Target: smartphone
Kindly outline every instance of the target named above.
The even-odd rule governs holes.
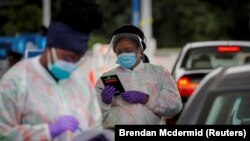
[[[119,96],[122,92],[126,92],[125,91],[117,75],[111,75],[107,76],[102,76],[101,79],[104,85],[107,86],[109,85],[114,87],[116,88],[114,96]]]

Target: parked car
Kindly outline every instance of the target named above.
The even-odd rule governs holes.
[[[212,125],[220,124],[233,125],[250,124],[250,64],[248,65],[237,66],[231,67],[220,67],[216,69],[210,73],[202,80],[200,84],[188,100],[176,123],[178,125],[182,125],[186,124],[191,125],[199,124]]]
[[[188,98],[193,92],[203,78],[210,72],[216,68],[220,66],[225,66],[227,67],[232,66],[236,66],[244,64],[250,61],[250,42],[246,41],[206,41],[202,42],[197,42],[187,43],[182,49],[172,70],[172,75],[175,80],[181,96],[184,104]]]

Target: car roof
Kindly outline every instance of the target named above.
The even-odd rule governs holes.
[[[213,46],[225,45],[226,46],[234,46],[232,45],[243,46],[250,47],[250,41],[203,41],[199,42],[191,42],[186,44],[185,47],[192,48],[202,47]]]
[[[201,81],[200,88],[196,88],[198,89],[202,88],[204,90],[202,87],[205,87],[206,91],[230,91],[235,90],[250,89],[250,64],[245,64],[243,65],[227,67],[222,67],[222,66],[214,70],[213,70]],[[214,84],[209,84],[208,81],[209,81]],[[199,90],[196,92],[200,93]]]
[[[218,84],[216,88],[218,90],[222,90],[235,89],[233,90],[240,89],[245,89],[250,88],[250,65],[248,64],[246,65],[237,66],[226,68],[224,71],[220,76],[219,74],[219,80]]]

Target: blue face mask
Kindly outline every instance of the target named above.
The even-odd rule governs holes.
[[[49,58],[48,61],[48,67],[49,71],[53,74],[53,76],[59,80],[64,79],[70,78],[69,77],[73,71],[77,68],[77,65],[73,63],[62,61],[64,60],[55,59],[55,60],[54,64],[51,64],[51,60]],[[53,55],[54,54],[56,53],[52,53],[52,57]],[[58,58],[54,56],[53,58]]]
[[[49,66],[49,70],[57,79],[62,80],[60,79],[65,79],[69,78],[70,74],[78,67],[75,64],[66,62],[61,60],[57,60],[55,63]]]
[[[136,60],[136,56],[135,53],[124,53],[120,54],[118,57],[117,55],[117,59],[116,63],[123,67],[128,69],[134,66],[136,62],[137,58]]]

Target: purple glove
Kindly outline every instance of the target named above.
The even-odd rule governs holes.
[[[52,137],[53,138],[59,135],[67,130],[69,130],[73,132],[77,129],[79,124],[77,120],[72,116],[62,116],[60,117],[53,123],[49,125],[49,131]]]
[[[145,99],[148,98],[148,95],[138,91],[128,91],[121,93],[121,96],[123,100],[129,103],[144,103]]]
[[[114,96],[115,91],[115,87],[111,86],[106,86],[103,90],[101,94],[102,100],[103,102],[107,104],[111,104],[113,96]]]

